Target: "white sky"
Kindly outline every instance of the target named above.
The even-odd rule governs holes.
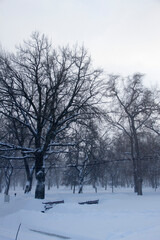
[[[125,76],[133,74],[135,72],[141,72],[146,74],[145,80],[149,85],[160,82],[160,0],[0,0],[0,40],[2,47],[8,50],[13,50],[16,44],[22,43],[23,39],[27,39],[35,29],[47,35],[55,45],[65,45],[69,43],[71,46],[76,43],[83,44],[88,50],[91,55],[95,65],[103,68],[108,73],[121,74]]]

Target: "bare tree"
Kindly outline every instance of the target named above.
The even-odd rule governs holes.
[[[98,128],[93,119],[88,119],[84,121],[81,120],[74,129],[73,138],[76,139],[77,144],[73,147],[70,147],[68,154],[66,155],[67,161],[67,166],[69,166],[69,168],[67,168],[65,172],[64,181],[71,184],[74,188],[73,192],[75,192],[75,185],[78,185],[78,193],[82,193],[83,192],[83,188],[86,183],[88,184],[92,184],[95,190],[96,191],[97,191],[97,187],[96,186],[98,179],[99,170],[99,166],[97,163],[99,162],[100,158],[100,154],[101,154],[99,150],[100,144],[99,145],[100,139],[100,137],[98,133]]]
[[[155,102],[154,96],[153,92],[146,88],[142,84],[142,74],[136,74],[131,77],[126,78],[128,79],[123,79],[118,76],[110,76],[109,85],[109,92],[108,94],[111,98],[112,103],[111,104],[111,112],[107,115],[107,119],[112,125],[125,133],[128,138],[130,142],[130,152],[133,163],[133,167],[135,187],[135,191],[138,195],[142,195],[142,183],[143,179],[142,172],[141,153],[139,145],[140,140],[139,133],[142,128],[148,120],[152,115],[156,107]]]
[[[44,35],[34,32],[29,40],[17,49],[16,55],[12,54],[1,54],[0,59],[0,113],[4,115],[8,121],[18,122],[21,127],[27,129],[27,139],[22,146],[17,143],[13,144],[1,142],[1,146],[15,150],[20,151],[23,158],[35,158],[35,172],[37,183],[35,194],[35,198],[39,198],[43,199],[45,196],[45,169],[44,162],[50,154],[54,153],[56,147],[66,145],[66,141],[57,142],[57,136],[69,126],[79,116],[87,113],[92,114],[96,111],[96,104],[99,102],[98,97],[100,85],[100,78],[102,71],[97,69],[92,69],[91,60],[84,48],[73,48],[73,51],[68,47],[55,50]]]

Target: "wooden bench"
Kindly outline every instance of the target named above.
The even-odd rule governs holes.
[[[44,203],[44,211],[40,211],[44,213],[45,211],[50,209],[53,208],[53,205],[60,204],[64,203],[64,200],[60,200],[62,201],[54,201],[46,202],[42,202],[43,205]]]
[[[99,202],[99,200],[92,200],[90,201],[80,202],[78,203],[82,205],[85,204],[98,204]]]

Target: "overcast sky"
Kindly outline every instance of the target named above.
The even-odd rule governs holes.
[[[95,65],[103,68],[108,73],[121,74],[124,76],[131,75],[135,72],[141,72],[146,74],[145,80],[150,84],[160,81],[160,0],[0,0],[0,41],[3,48],[10,51],[14,50],[15,45],[21,43],[25,39],[29,38],[32,32],[36,30],[46,34],[52,41],[55,46],[60,45],[73,44],[77,43],[86,47],[91,55]]]

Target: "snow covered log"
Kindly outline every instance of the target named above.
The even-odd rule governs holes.
[[[90,201],[80,202],[78,203],[82,205],[85,204],[98,204],[99,202],[99,200],[94,200]]]
[[[45,211],[50,209],[54,207],[52,206],[56,204],[60,204],[64,203],[64,200],[60,200],[62,201],[58,201],[46,202],[42,202],[43,205],[44,203],[44,210],[40,212],[43,212],[44,214]]]
[[[47,205],[59,204],[64,203],[64,200],[60,200],[62,201],[58,201],[46,202],[42,202],[42,204],[47,204],[45,205],[49,204]]]

